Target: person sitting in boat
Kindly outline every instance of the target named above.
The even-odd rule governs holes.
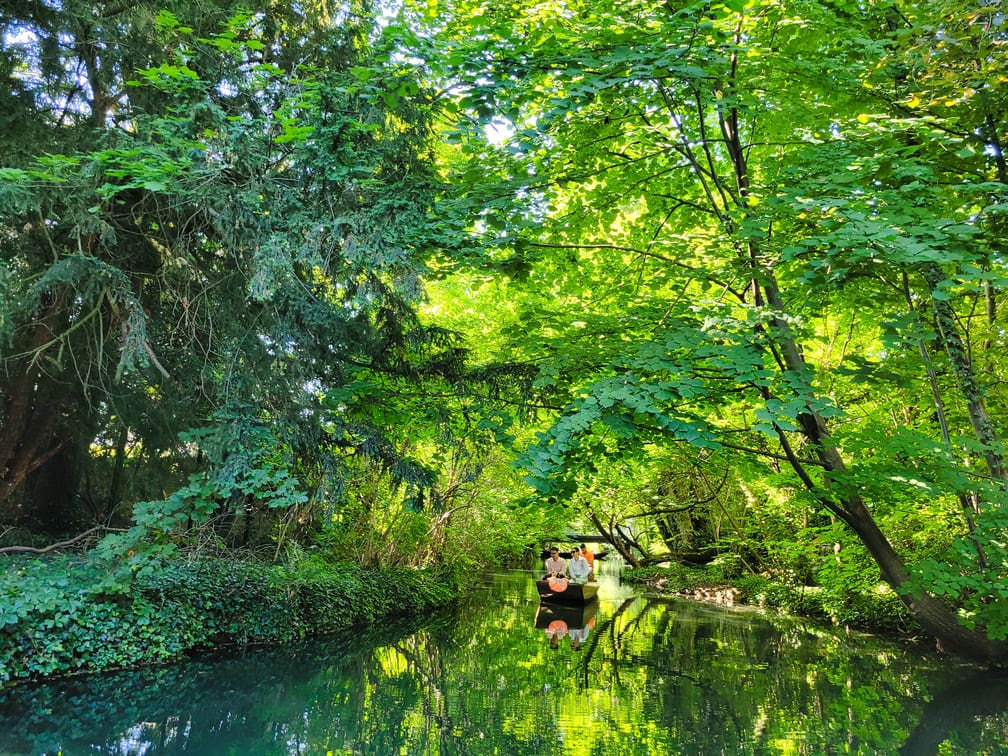
[[[546,578],[555,577],[565,577],[567,569],[567,563],[559,555],[559,551],[557,547],[550,547],[550,557],[544,561],[546,574]]]
[[[578,549],[574,547],[571,559],[568,565],[568,574],[572,582],[584,584],[589,580],[592,570],[588,563]]]
[[[582,555],[587,562],[591,571],[588,579],[593,582],[594,578],[594,565],[595,557],[592,551],[583,542],[580,546],[580,550]]]

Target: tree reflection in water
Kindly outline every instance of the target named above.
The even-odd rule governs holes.
[[[605,591],[590,615],[541,612],[530,573],[497,575],[470,605],[416,622],[359,631],[294,648],[250,650],[162,668],[73,679],[0,691],[0,753],[379,754],[549,754],[570,751],[587,754],[692,753],[1001,753],[1008,736],[1006,679],[878,639],[846,634],[756,612],[635,596],[626,589]],[[564,623],[567,636],[552,649],[546,630],[553,621]],[[571,630],[588,632],[571,644]]]

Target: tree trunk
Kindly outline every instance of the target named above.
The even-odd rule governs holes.
[[[990,640],[982,627],[968,628],[961,624],[954,607],[926,593],[911,594],[908,590],[909,572],[904,562],[880,529],[859,495],[851,494],[838,503],[812,485],[809,489],[856,534],[878,565],[885,580],[896,592],[920,626],[935,637],[939,648],[984,663],[996,663],[1008,660],[1008,642]],[[843,472],[846,465],[832,441],[824,419],[814,410],[810,409],[799,417],[800,426],[823,466],[827,480],[831,472]],[[780,320],[773,322],[777,346],[789,371],[799,380],[799,376],[807,376],[808,371],[799,347],[786,323]],[[769,305],[779,312],[785,311],[773,273],[764,273],[763,288]],[[811,478],[803,471],[798,471],[807,485]],[[813,387],[806,382],[804,387],[811,396]]]
[[[853,497],[844,502],[845,522],[854,531],[880,568],[883,577],[899,596],[913,617],[921,627],[935,638],[938,649],[963,656],[985,664],[1002,663],[1008,659],[1008,642],[990,640],[983,627],[967,628],[959,620],[954,607],[926,593],[910,593],[907,586],[910,576],[905,564],[880,529],[859,497]]]
[[[946,277],[936,264],[928,264],[923,269],[924,277],[932,294],[932,306],[941,342],[950,360],[960,393],[966,403],[969,417],[977,439],[984,447],[983,455],[991,477],[1001,481],[1008,480],[1004,460],[1001,454],[995,450],[1001,447],[994,426],[988,413],[965,345],[957,327],[954,312],[946,300],[933,296]]]
[[[39,402],[37,386],[41,372],[34,367],[34,362],[43,357],[39,352],[50,339],[52,333],[51,322],[57,308],[57,302],[49,302],[48,313],[37,321],[26,351],[28,356],[16,360],[9,369],[17,375],[6,395],[0,395],[2,427],[0,431],[0,512],[4,511],[6,504],[32,473],[60,451],[64,443],[56,440],[55,428],[59,413],[53,402]]]
[[[960,623],[955,608],[928,594],[913,595],[908,592],[909,570],[880,529],[859,495],[855,493],[838,502],[814,482],[797,457],[790,453],[791,464],[807,488],[858,536],[880,568],[883,578],[897,593],[920,626],[935,637],[940,648],[985,663],[1008,661],[1008,643],[989,640],[984,628],[967,628]],[[936,310],[944,341],[950,355],[978,437],[989,450],[996,439],[990,419],[986,413],[962,344],[955,329],[945,332],[948,312]],[[740,261],[751,267],[751,287],[754,305],[766,304],[778,314],[786,311],[773,269],[762,264],[758,241],[750,240],[744,249],[739,249]],[[816,396],[810,381],[810,372],[799,345],[787,321],[775,317],[770,320],[771,338],[785,369],[793,375],[790,380],[801,382],[802,395]],[[797,418],[803,434],[810,443],[823,467],[827,483],[832,472],[842,472],[847,468],[830,436],[826,422],[816,410],[808,408]],[[734,193],[738,207],[745,208],[749,182],[746,153],[739,134],[737,109],[731,108],[719,115],[721,131],[734,173]],[[1001,459],[993,450],[984,454],[993,477],[1003,480],[1006,473]],[[924,271],[932,290],[944,277],[937,266]],[[737,62],[733,54],[726,88],[734,88]],[[735,231],[729,220],[724,230],[730,235]],[[787,446],[787,440],[781,431],[781,442]]]
[[[624,540],[619,532],[618,525],[611,521],[608,526],[603,524],[595,512],[589,510],[589,518],[599,533],[604,535],[608,541],[624,560],[628,564],[632,567],[639,567],[641,563],[639,559],[634,555],[628,543]]]

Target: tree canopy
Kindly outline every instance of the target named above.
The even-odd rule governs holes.
[[[118,537],[121,550],[153,537],[169,548],[179,532],[210,523],[212,537],[232,543],[311,532],[377,559],[398,541],[436,558],[459,510],[506,533],[518,518],[533,532],[556,517],[592,523],[632,562],[719,556],[744,566],[850,588],[873,582],[864,568],[871,563],[922,626],[946,647],[982,659],[1003,658],[1008,631],[1002,309],[1008,111],[1005,19],[997,7],[962,3],[769,0],[645,3],[452,0],[376,9],[362,3],[279,4],[255,14],[227,4],[108,7],[16,5],[3,16],[6,131],[0,247],[0,418],[0,511],[6,524],[60,532],[104,520],[135,501],[137,528]],[[503,503],[521,496],[504,463],[516,457],[531,487],[524,513]]]
[[[928,3],[875,4],[738,1],[721,3],[453,3],[449,23],[436,23],[419,44],[429,46],[434,73],[452,83],[456,107],[469,116],[455,132],[466,159],[454,182],[471,190],[471,229],[483,241],[479,262],[507,279],[515,320],[509,350],[540,365],[536,386],[555,411],[551,425],[521,456],[531,483],[543,497],[569,501],[597,488],[607,466],[650,460],[652,483],[691,464],[667,450],[686,446],[698,460],[713,459],[765,502],[787,488],[786,518],[829,528],[840,522],[854,533],[920,622],[947,644],[981,657],[993,653],[989,639],[1008,634],[1003,596],[1005,511],[998,296],[1005,280],[1001,252],[1006,170],[1001,145],[1006,126],[1003,16],[994,8]],[[913,529],[926,521],[941,521],[929,559],[920,559]]]
[[[374,27],[374,12],[365,4],[278,4],[265,13],[249,13],[227,3],[206,7],[183,3],[173,6],[24,5],[3,18],[10,107],[19,128],[5,132],[10,144],[0,181],[4,202],[0,322],[4,379],[0,389],[0,508],[7,524],[58,533],[119,516],[138,500],[150,499],[149,518],[165,533],[180,523],[224,518],[237,541],[261,525],[269,535],[279,513],[298,510],[292,520],[324,520],[361,463],[384,471],[393,489],[415,498],[432,487],[437,474],[416,448],[417,431],[402,420],[416,408],[417,383],[450,385],[459,374],[461,349],[449,332],[421,323],[414,311],[422,292],[421,271],[432,244],[427,218],[438,191],[429,97]],[[436,404],[429,404],[423,435],[438,428]]]

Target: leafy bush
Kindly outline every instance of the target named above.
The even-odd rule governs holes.
[[[382,617],[415,615],[452,601],[460,584],[450,571],[399,569],[370,570],[358,566],[306,560],[293,569],[231,560],[174,561],[138,575],[128,590],[108,590],[107,579],[98,566],[76,558],[9,560],[0,574],[0,681],[160,663],[179,658],[192,650],[231,644],[282,642],[372,622]]]

